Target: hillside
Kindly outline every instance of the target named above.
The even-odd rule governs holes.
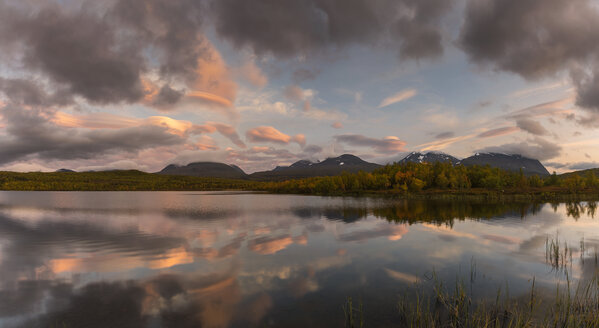
[[[278,181],[290,179],[295,179],[320,176],[330,176],[339,175],[344,172],[355,173],[359,171],[371,172],[382,166],[374,163],[367,162],[356,156],[348,154],[345,154],[338,157],[329,158],[321,162],[313,162],[305,160],[298,161],[291,165],[285,167],[279,166],[272,170],[268,171],[257,172],[250,175],[250,179],[262,181]]]
[[[532,175],[547,176],[550,174],[548,171],[538,160],[525,157],[521,155],[514,154],[492,153],[475,153],[477,154],[464,159],[457,163],[466,166],[478,165],[483,166],[488,165],[492,167],[514,172],[518,172],[522,168],[523,173],[528,176]]]
[[[177,175],[201,177],[232,179],[247,179],[247,174],[240,168],[234,165],[228,165],[223,163],[211,162],[197,162],[182,166],[173,164],[169,165],[160,171],[158,174],[169,175]]]

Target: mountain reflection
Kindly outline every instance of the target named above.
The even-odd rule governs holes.
[[[596,269],[599,244],[599,223],[595,222],[596,203],[535,204],[440,201],[412,201],[370,198],[335,198],[273,195],[192,195],[180,193],[60,193],[32,194],[0,193],[0,327],[242,327],[261,326],[320,327],[339,326],[343,319],[340,305],[347,296],[359,294],[371,311],[365,314],[369,326],[387,327],[393,323],[398,292],[405,286],[418,281],[434,267],[440,276],[453,277],[473,259],[496,281],[511,281],[516,294],[532,274],[540,278],[549,272],[545,259],[545,244],[559,230],[560,243],[568,242],[577,261],[568,274],[581,279],[590,279]],[[583,231],[586,250],[576,249]],[[544,279],[548,283],[557,278],[553,273]]]

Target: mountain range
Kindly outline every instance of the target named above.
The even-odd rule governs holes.
[[[167,166],[158,173],[168,175],[179,175],[205,177],[221,178],[234,179],[247,179],[248,175],[243,170],[237,166],[214,162],[196,162],[183,166],[172,164]]]
[[[272,170],[247,174],[239,167],[222,163],[208,162],[197,162],[182,166],[173,164],[169,165],[159,172],[159,174],[182,175],[205,177],[214,177],[234,179],[246,179],[264,181],[275,181],[320,176],[329,176],[338,175],[344,172],[354,173],[360,171],[371,172],[383,165],[367,162],[356,156],[349,154],[345,154],[338,157],[328,158],[320,162],[314,162],[307,160],[300,160],[288,166],[278,166]],[[486,165],[516,172],[520,170],[526,175],[533,175],[546,176],[550,174],[547,170],[538,160],[517,155],[498,153],[477,153],[461,160],[453,156],[439,152],[430,152],[426,153],[412,152],[398,162],[401,163],[413,162],[420,163],[448,162],[454,165]]]

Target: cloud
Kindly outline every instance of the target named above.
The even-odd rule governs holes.
[[[294,241],[292,237],[288,235],[276,237],[259,237],[248,241],[248,248],[253,251],[260,254],[265,255],[273,254],[285,249],[290,245],[294,243]]]
[[[530,140],[517,143],[512,143],[496,146],[486,147],[476,151],[479,152],[497,152],[511,154],[519,154],[531,158],[541,160],[548,160],[559,156],[561,152],[562,148],[560,145],[552,143],[540,137],[536,137]]]
[[[292,137],[281,132],[275,128],[270,126],[261,126],[249,130],[246,132],[246,136],[249,141],[254,142],[269,142],[283,144],[288,144],[291,142],[297,142],[301,147],[305,146],[306,142],[305,136],[302,134],[298,134]]]
[[[17,43],[21,47],[23,66],[43,72],[58,85],[65,85],[69,91],[96,103],[134,102],[143,98],[143,93],[140,76],[146,70],[145,61],[141,56],[138,44],[117,33],[114,25],[92,13],[84,10],[76,13],[67,12],[56,6],[48,5],[33,13],[16,10],[6,5],[0,5],[5,15],[0,19],[4,33],[0,34],[1,44],[7,47]]]
[[[576,162],[578,163],[573,163],[569,165],[568,166],[569,169],[576,170],[584,170],[588,169],[597,168],[599,167],[599,163],[595,162]]]
[[[207,122],[206,124],[194,127],[194,129],[211,133],[215,130],[217,131],[227,138],[236,145],[241,148],[246,148],[246,144],[242,141],[238,134],[236,130],[233,126],[227,124],[215,122]]]
[[[563,81],[561,82],[553,83],[536,87],[523,89],[512,93],[511,92],[510,97],[516,98],[528,96],[534,94],[545,92],[562,87],[563,87],[567,84]]]
[[[52,172],[56,170],[55,168],[50,168],[42,164],[37,163],[23,162],[17,162],[12,164],[2,166],[2,171],[26,172]]]
[[[593,0],[574,0],[570,1],[556,0],[537,1],[533,0],[470,0],[466,5],[465,21],[461,29],[458,43],[474,63],[493,65],[494,69],[515,73],[527,79],[537,79],[554,75],[562,71],[569,71],[578,92],[578,105],[588,108],[599,109],[599,98],[596,94],[598,89],[595,77],[599,71],[594,59],[599,49],[599,12]]]
[[[229,139],[232,143],[241,148],[246,148],[245,144],[241,139],[233,126],[222,123],[209,121],[201,125],[191,123],[190,121],[178,120],[165,116],[152,116],[145,119],[115,115],[106,113],[94,113],[86,115],[73,115],[63,112],[57,111],[50,120],[59,126],[75,128],[104,129],[117,129],[131,127],[137,127],[147,125],[153,125],[167,128],[168,132],[182,136],[189,134],[197,134],[218,132],[225,137]]]
[[[310,80],[314,80],[320,74],[320,70],[313,70],[302,68],[298,69],[296,69],[292,74],[292,80],[295,84],[299,84],[306,81]]]
[[[312,109],[311,104],[311,100],[314,96],[315,92],[314,90],[307,89],[305,90],[296,85],[290,85],[285,88],[283,93],[285,97],[289,100],[293,102],[303,102],[302,108],[304,112],[308,112]]]
[[[75,171],[79,172],[88,171],[97,171],[120,170],[134,170],[147,171],[147,166],[138,164],[137,162],[129,160],[121,160],[113,162],[102,165],[82,166],[75,168]]]
[[[475,133],[474,134],[466,135],[437,140],[413,147],[416,149],[420,149],[420,151],[437,151],[442,150],[446,148],[455,143],[470,139],[476,137]]]
[[[385,237],[390,240],[397,240],[402,239],[403,235],[407,234],[409,230],[407,225],[394,225],[390,226],[386,224],[384,225],[380,225],[374,229],[354,231],[347,233],[339,235],[338,240],[345,242],[364,242],[374,238]]]
[[[290,85],[285,88],[283,93],[286,98],[292,101],[301,101],[305,99],[304,91],[303,89],[296,85]]]
[[[197,58],[197,63],[194,77],[188,78],[191,91],[187,94],[191,99],[197,100],[206,105],[210,105],[212,109],[222,110],[231,117],[235,117],[236,113],[232,107],[236,97],[237,89],[237,85],[232,78],[232,73],[228,67],[220,54],[208,39],[202,38],[197,41],[201,43],[202,51],[202,56]]]
[[[378,107],[379,108],[383,108],[393,104],[407,100],[413,97],[418,93],[415,89],[407,89],[398,92],[382,100]]]
[[[217,33],[239,48],[250,47],[257,54],[273,54],[280,57],[288,57],[337,48],[353,44],[365,44],[372,45],[383,42],[394,44],[398,49],[402,58],[429,58],[438,56],[443,52],[441,30],[439,20],[451,7],[453,1],[437,0],[416,1],[410,0],[384,0],[380,1],[360,0],[328,0],[282,1],[272,2],[265,0],[219,0],[212,3]]]
[[[568,96],[561,99],[556,100],[543,103],[531,106],[511,112],[506,117],[510,119],[529,119],[535,117],[542,117],[558,115],[571,114],[572,112],[569,108],[574,102],[575,98],[572,96]]]
[[[570,74],[574,84],[578,92],[576,103],[580,106],[594,110],[599,112],[599,68],[595,62],[587,68],[578,66],[572,69]]]
[[[330,126],[336,129],[340,129],[343,128],[343,124],[340,122],[335,122]]]
[[[435,136],[436,139],[444,139],[451,138],[455,136],[455,133],[451,131],[446,131],[448,132],[443,132],[436,135]]]
[[[202,32],[203,2],[187,0],[174,2],[165,0],[132,1],[118,0],[77,6],[67,4],[41,3],[18,5],[0,4],[0,49],[8,53],[18,52],[14,61],[7,61],[14,69],[47,78],[63,98],[78,96],[94,104],[143,103],[161,109],[171,109],[182,100],[199,101],[209,109],[220,110],[232,117],[237,86],[229,69],[219,53]],[[265,78],[254,65],[246,65],[241,69],[252,83],[265,83]],[[21,84],[20,89],[27,87]]]
[[[531,134],[539,136],[548,135],[549,135],[549,131],[544,128],[538,121],[536,121],[529,119],[521,119],[516,122],[516,123],[518,127],[519,128]]]
[[[268,78],[256,64],[254,59],[251,59],[246,61],[246,62],[237,72],[247,81],[253,85],[260,88],[264,87],[268,82]]]
[[[519,131],[519,127],[500,127],[502,128],[497,128],[486,131],[481,133],[476,136],[479,138],[487,138],[492,137],[501,136],[513,133],[514,132]]]
[[[73,99],[69,93],[64,90],[57,91],[52,94],[47,93],[41,85],[36,81],[24,79],[8,79],[0,77],[0,91],[13,103],[22,105],[39,106],[49,106],[58,105],[65,106],[73,103]]]
[[[321,153],[323,150],[323,148],[319,146],[315,145],[309,145],[305,147],[304,146],[303,152],[311,155]]]
[[[170,109],[181,100],[184,94],[184,91],[175,90],[169,85],[165,85],[161,87],[156,96],[152,101],[151,105],[163,109]]]
[[[548,166],[558,169],[579,170],[584,170],[588,169],[599,168],[599,162],[596,162],[590,161],[588,162],[580,162],[568,163],[550,162],[545,164]]]
[[[343,135],[338,135],[333,138],[338,142],[347,144],[352,146],[369,147],[373,148],[376,152],[381,153],[387,153],[385,154],[400,152],[405,151],[404,147],[406,144],[405,142],[394,136],[390,136],[380,139],[372,138],[357,134],[347,134]]]
[[[20,107],[10,104],[2,109],[3,121],[6,125],[7,135],[0,144],[0,163],[7,163],[28,158],[32,156],[43,159],[60,159],[64,160],[77,159],[87,159],[119,151],[123,152],[134,153],[144,149],[161,146],[183,145],[186,139],[171,129],[168,125],[145,124],[117,129],[104,129],[82,130],[66,129],[47,120],[49,113],[34,109],[26,110]]]

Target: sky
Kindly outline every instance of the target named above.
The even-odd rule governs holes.
[[[595,0],[83,0],[0,0],[0,170],[27,171],[137,169],[153,173],[172,163],[183,164],[199,161],[214,161],[238,165],[248,173],[290,164],[300,159],[319,160],[348,153],[382,164],[398,160],[411,151],[441,151],[463,159],[477,152],[504,152],[538,159],[551,171],[563,172],[599,166],[599,5]]]

